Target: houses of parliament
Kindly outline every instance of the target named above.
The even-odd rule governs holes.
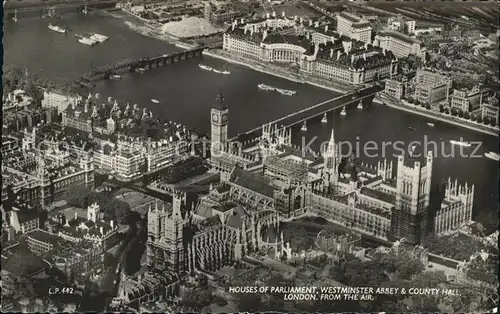
[[[395,241],[404,238],[410,243],[420,244],[428,232],[444,234],[471,222],[474,186],[461,185],[449,180],[440,207],[432,213],[430,206],[433,166],[433,155],[430,151],[421,158],[413,156],[398,156],[396,160],[383,159],[375,166],[362,165],[352,156],[341,158],[338,144],[335,140],[335,130],[331,130],[329,142],[321,157],[309,156],[291,144],[291,129],[274,125],[263,125],[261,136],[242,144],[229,141],[228,134],[230,112],[224,98],[220,95],[211,110],[211,128],[212,154],[209,161],[212,171],[220,174],[220,185],[211,187],[208,194],[203,196],[192,206],[186,206],[186,194],[175,191],[172,204],[158,203],[150,208],[148,218],[147,260],[149,266],[178,273],[199,271],[214,272],[227,265],[232,265],[251,252],[264,251],[274,258],[290,258],[293,253],[280,231],[280,221],[306,216],[320,217],[360,233],[384,240]]]

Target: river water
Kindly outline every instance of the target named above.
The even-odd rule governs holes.
[[[149,108],[156,116],[176,121],[203,132],[209,132],[209,111],[219,90],[223,91],[230,110],[230,121],[229,132],[232,136],[287,114],[336,96],[336,93],[311,86],[288,81],[209,57],[201,57],[174,64],[142,74],[137,73],[125,75],[121,81],[103,81],[98,83],[94,91],[105,97],[111,96],[116,99]],[[16,23],[7,20],[4,29],[4,64],[18,66],[56,81],[70,81],[89,70],[91,66],[98,66],[128,58],[152,56],[181,50],[163,41],[145,36],[130,29],[122,19],[108,17],[68,15],[63,17],[61,22],[74,30],[67,36],[47,30],[48,21],[37,18],[31,19],[21,19]],[[408,143],[417,140],[422,143],[427,135],[427,141],[435,141],[449,153],[451,146],[448,141],[463,138],[468,141],[477,141],[483,143],[477,153],[481,155],[489,151],[498,151],[497,138],[437,122],[435,128],[426,126],[427,119],[375,104],[371,109],[364,111],[350,110],[346,118],[336,117],[335,132],[337,140],[364,143],[371,140],[377,143],[401,141]],[[439,153],[434,162],[433,182],[437,183],[450,176],[464,182],[475,184],[475,215],[479,221],[496,229],[498,190],[498,163],[484,158],[456,157],[444,157]],[[307,143],[313,136],[319,136],[312,146],[316,147],[329,137],[332,125],[331,116],[327,125],[317,123],[310,125],[307,134],[294,129],[294,142],[299,146],[303,141]],[[77,43],[75,33],[93,32],[109,36],[110,40],[103,44],[90,47]],[[295,96],[284,96],[274,92],[264,92],[257,89],[259,82],[298,92]],[[202,70],[198,67],[199,63],[230,71],[231,75],[222,75]],[[361,161],[373,163],[382,158],[379,154],[371,158],[360,156]],[[395,160],[390,144],[385,157]],[[151,99],[160,100],[158,104],[152,103]],[[409,126],[415,127],[415,131],[409,130]],[[471,149],[464,152],[472,153]]]

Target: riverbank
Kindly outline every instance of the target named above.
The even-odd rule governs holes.
[[[241,58],[235,59],[237,58],[227,55],[223,50],[205,50],[203,54],[210,57],[221,59],[230,63],[241,65],[256,71],[285,79],[291,81],[298,83],[308,84],[317,87],[333,91],[339,93],[345,93],[355,89],[351,86],[341,86],[332,82],[330,85],[322,84],[304,79],[292,74],[286,72],[285,70],[276,68],[274,69],[270,66],[265,66],[258,63],[252,60],[248,60]]]
[[[403,102],[399,101],[399,105],[396,101],[392,101],[386,98],[387,99],[382,100],[382,103],[387,106],[393,108],[417,115],[423,116],[430,119],[443,122],[485,134],[499,137],[498,130],[482,128],[478,126],[473,125],[465,121],[455,120],[451,120],[449,115],[446,115],[440,112],[430,111],[426,109],[424,110],[411,105],[405,105]]]

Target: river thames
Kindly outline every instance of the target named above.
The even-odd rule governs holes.
[[[209,132],[209,111],[219,90],[223,91],[230,110],[229,134],[233,136],[277,118],[334,97],[336,93],[311,86],[292,82],[208,57],[202,57],[170,65],[164,68],[154,69],[145,74],[127,74],[119,81],[103,81],[98,83],[94,91],[105,97],[110,96],[120,101],[149,108],[155,116],[179,122],[202,132]],[[144,36],[130,29],[122,19],[108,17],[65,15],[61,23],[73,29],[67,36],[47,30],[48,21],[39,18],[21,19],[16,23],[7,20],[4,27],[4,64],[27,68],[32,73],[36,73],[53,81],[68,82],[89,70],[91,65],[98,66],[132,57],[147,57],[181,50],[176,47],[160,40]],[[433,182],[438,183],[450,176],[463,183],[475,184],[475,218],[490,228],[496,228],[498,191],[498,162],[484,158],[474,158],[461,156],[445,157],[440,153],[441,147],[448,153],[450,149],[449,139],[482,142],[477,154],[481,155],[489,151],[498,151],[498,138],[437,122],[434,128],[427,126],[428,119],[375,104],[370,110],[359,111],[354,108],[348,111],[347,117],[336,116],[335,133],[337,140],[364,143],[371,141],[378,143],[402,141],[406,143],[413,141],[424,142],[424,136],[430,141],[438,142],[438,153],[434,162]],[[311,145],[316,148],[329,137],[332,125],[331,116],[328,124],[315,123],[310,125],[307,134],[302,134],[299,129],[293,132],[294,144],[308,143],[315,135],[319,138]],[[103,44],[91,47],[79,44],[74,36],[75,33],[92,32],[107,35],[111,39]],[[278,93],[259,91],[256,86],[260,83],[297,91],[295,96],[284,96]],[[231,75],[222,75],[202,70],[198,67],[199,63],[230,71]],[[374,163],[383,157],[379,155],[373,157],[359,156],[363,162]],[[389,146],[386,157],[396,161],[392,150]],[[160,100],[158,104],[152,103],[151,99]],[[472,154],[471,147],[466,153]],[[408,129],[410,125],[415,131]]]

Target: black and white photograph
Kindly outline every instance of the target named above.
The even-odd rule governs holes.
[[[54,313],[497,313],[499,278],[499,5],[497,1],[273,0],[3,0],[3,50],[2,83],[1,313]]]

